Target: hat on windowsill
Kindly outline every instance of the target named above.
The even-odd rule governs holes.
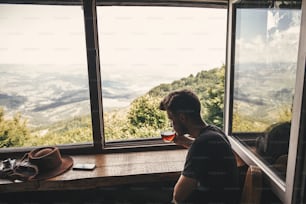
[[[28,158],[29,156],[29,162],[34,165],[38,167],[38,174],[32,179],[39,180],[46,179],[54,177],[59,175],[65,172],[72,167],[73,163],[73,159],[71,157],[67,156],[61,156],[59,149],[56,147],[46,147],[48,148],[43,148],[35,149],[29,153]]]
[[[14,169],[14,175],[17,179],[26,181],[37,180],[42,180],[52,178],[62,174],[71,168],[73,164],[73,159],[68,156],[61,156],[59,149],[56,147],[44,147],[42,148],[35,149],[26,154],[16,165]]]

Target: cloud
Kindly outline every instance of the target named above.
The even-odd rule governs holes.
[[[289,15],[281,16],[279,15],[269,16],[269,18],[274,18],[269,20],[267,33],[264,35],[259,35],[259,34],[252,38],[247,39],[242,36],[237,40],[236,49],[236,63],[256,63],[260,62],[273,63],[296,63],[297,59],[298,47],[299,41],[300,23],[300,15]],[[285,17],[287,20],[285,21]]]

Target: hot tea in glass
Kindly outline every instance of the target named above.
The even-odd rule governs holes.
[[[170,131],[165,131],[161,132],[161,136],[164,142],[172,142],[174,139],[176,135],[177,134],[173,131],[169,130]]]

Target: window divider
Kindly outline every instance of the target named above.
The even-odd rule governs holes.
[[[83,0],[84,17],[85,29],[86,41],[87,57],[88,73],[90,94],[91,106],[92,129],[93,133],[94,147],[94,152],[102,152],[104,146],[103,129],[103,120],[102,97],[102,93],[100,71],[99,49],[98,40],[97,15],[96,8],[96,0]]]

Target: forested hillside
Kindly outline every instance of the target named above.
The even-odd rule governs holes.
[[[169,84],[162,84],[153,88],[147,93],[137,98],[126,108],[122,108],[114,109],[110,111],[104,112],[104,134],[107,141],[146,138],[159,136],[161,130],[168,128],[169,122],[166,116],[165,112],[158,110],[160,100],[169,92],[180,89],[189,89],[195,92],[199,97],[202,103],[202,114],[206,121],[222,127],[224,86],[224,66],[221,67],[206,71],[201,71],[194,76],[192,75],[173,82]],[[79,143],[92,141],[91,119],[89,115],[59,122],[46,126],[34,129],[30,129],[27,125],[27,121],[22,115],[18,114],[12,119],[6,119],[4,109],[0,110],[0,147],[34,146]]]
[[[175,90],[184,89],[189,89],[195,92],[198,96],[202,104],[202,115],[208,123],[213,123],[221,127],[223,126],[223,109],[224,87],[224,76],[225,68],[223,65],[221,68],[217,68],[206,71],[202,71],[196,74],[195,76],[191,75],[185,78],[180,79],[175,81],[170,84],[162,84],[150,90],[150,91],[147,93],[153,97],[163,97],[168,93]]]

